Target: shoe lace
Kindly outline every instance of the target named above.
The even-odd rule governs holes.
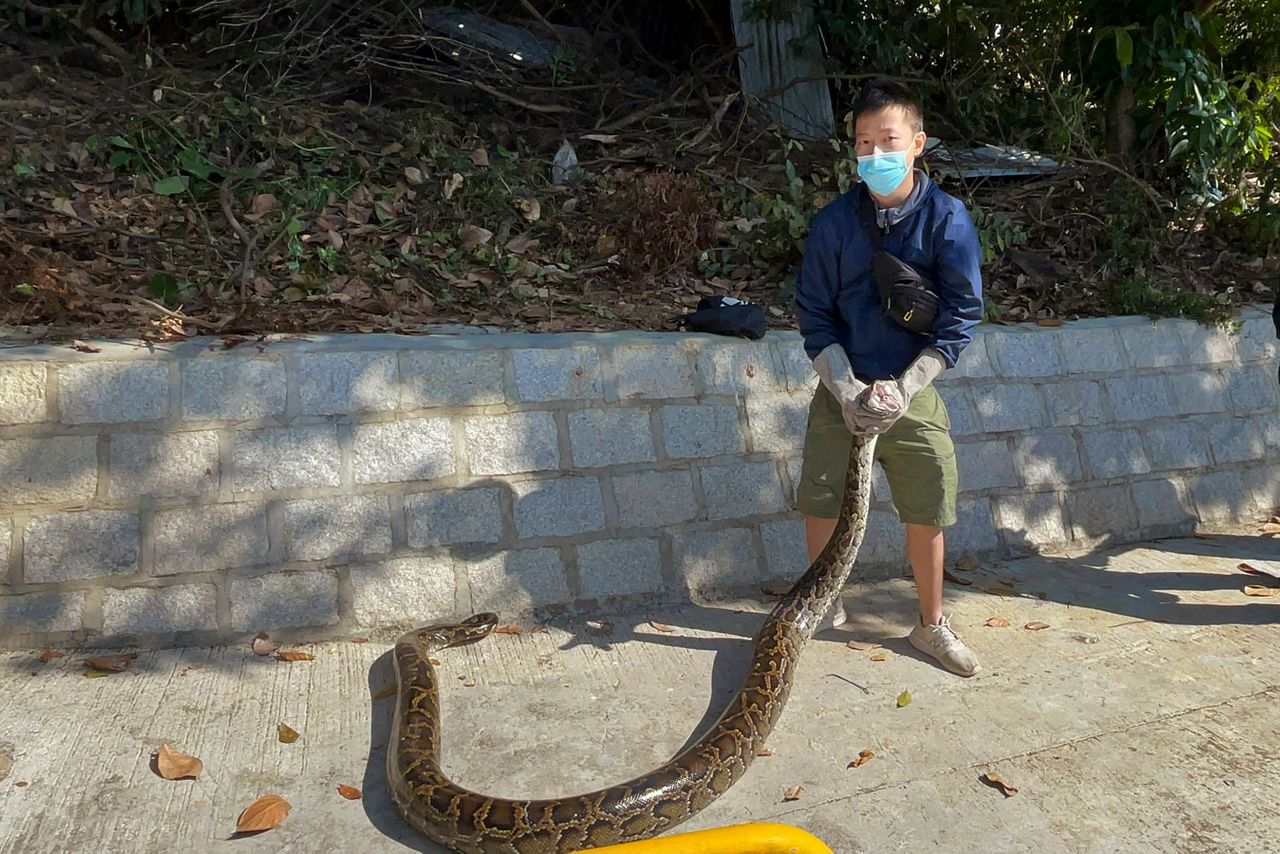
[[[934,636],[937,643],[944,650],[950,652],[964,647],[963,643],[950,625],[948,617],[943,617],[939,623],[929,627]]]

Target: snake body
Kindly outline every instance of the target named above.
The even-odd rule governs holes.
[[[404,820],[419,833],[459,854],[561,854],[651,837],[665,832],[705,808],[743,776],[781,714],[791,688],[799,653],[837,597],[849,574],[866,530],[874,438],[854,438],[837,527],[825,549],[773,608],[754,639],[754,654],[744,683],[715,723],[696,741],[660,767],[628,781],[588,793],[552,799],[529,800],[496,798],[459,787],[442,772],[440,764],[441,730],[436,677],[429,659],[431,651],[480,639],[494,627],[496,615],[484,612],[457,624],[408,631],[398,639],[392,654],[398,689],[387,760],[387,783],[393,804]]]

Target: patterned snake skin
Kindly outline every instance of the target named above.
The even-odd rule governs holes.
[[[480,639],[489,633],[497,619],[495,614],[478,614],[460,624],[419,629],[403,634],[392,653],[398,688],[387,766],[388,789],[396,809],[410,826],[436,843],[463,854],[559,854],[647,838],[665,832],[706,807],[742,777],[778,719],[789,696],[799,652],[834,603],[851,570],[866,528],[875,437],[854,440],[840,517],[831,542],[786,595],[774,607],[755,638],[751,669],[741,688],[712,727],[702,737],[665,764],[635,779],[590,793],[545,800],[511,800],[487,796],[457,786],[440,771],[441,732],[436,677],[429,660],[431,651]]]

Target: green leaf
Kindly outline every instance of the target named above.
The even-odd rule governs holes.
[[[33,167],[27,164],[19,162],[13,165],[13,172],[19,177],[32,177],[37,175],[37,170]]]
[[[15,286],[15,291],[24,296],[35,296],[36,290],[33,285],[24,282]]]
[[[123,137],[118,135],[116,135],[111,137],[110,142],[114,147],[125,149],[132,149],[133,147],[131,143]]]
[[[1134,51],[1134,47],[1132,39],[1127,30],[1119,28],[1115,29],[1116,51],[1116,56],[1117,60],[1123,69],[1132,64]]]
[[[169,196],[184,192],[187,188],[188,179],[184,176],[170,176],[155,183],[153,188],[154,192],[160,195]]]
[[[127,151],[114,151],[108,161],[108,167],[114,170],[126,165],[131,161],[132,155]]]
[[[179,294],[179,286],[175,277],[166,273],[159,273],[149,278],[146,282],[146,286],[151,293],[163,302],[168,303],[175,302]]]
[[[102,139],[98,135],[94,134],[89,136],[84,143],[86,150],[91,153],[97,153],[104,147]]]
[[[900,708],[907,706],[911,702],[912,698],[910,692],[905,689],[898,697],[896,703],[897,707]]]
[[[294,237],[300,233],[302,226],[301,221],[295,217],[290,219],[289,223],[287,225],[286,230],[289,236]]]
[[[202,153],[190,148],[185,148],[177,156],[178,163],[181,167],[196,177],[206,180],[212,175],[217,175],[225,177],[225,170],[209,161]]]

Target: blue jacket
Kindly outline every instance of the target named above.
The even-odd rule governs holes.
[[[797,315],[806,353],[811,360],[832,343],[840,343],[848,354],[855,374],[864,381],[897,378],[925,347],[936,347],[949,367],[953,367],[982,317],[981,250],[976,230],[963,204],[930,182],[915,207],[892,226],[882,241],[884,249],[915,268],[933,282],[939,297],[939,312],[932,336],[919,335],[901,327],[884,314],[869,263],[875,251],[857,213],[865,189],[860,183],[822,209],[815,217],[807,241],[796,285]]]

